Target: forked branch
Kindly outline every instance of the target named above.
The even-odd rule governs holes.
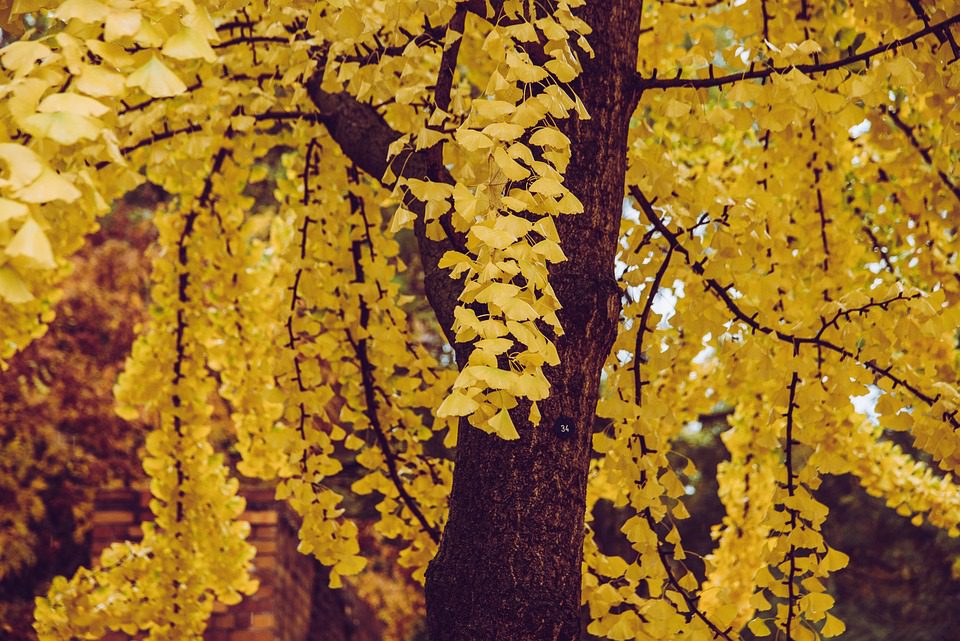
[[[630,186],[630,193],[650,222],[684,258],[694,273],[702,279],[707,290],[724,304],[737,320],[750,328],[752,332],[765,334],[793,346],[794,354],[798,355],[802,346],[808,345],[817,349],[819,354],[825,351],[838,355],[841,360],[849,358],[878,378],[888,380],[894,388],[903,387],[914,397],[929,407],[933,407],[941,396],[927,393],[904,377],[894,373],[892,366],[883,367],[872,360],[861,361],[858,354],[845,347],[824,338],[825,328],[836,323],[840,316],[830,320],[823,319],[824,327],[814,335],[804,336],[793,334],[764,324],[757,320],[758,313],[747,314],[731,296],[730,290],[735,288],[735,282],[723,287],[716,279],[706,276],[702,261],[694,263],[688,249],[682,245],[677,236],[662,221],[649,201],[636,186]],[[957,410],[943,412],[942,419],[955,430],[960,430],[960,421],[957,417]],[[884,308],[895,301],[891,299],[884,301],[872,301],[861,310],[848,310],[852,313],[865,313],[874,308]],[[906,300],[917,295],[899,297],[894,300]]]

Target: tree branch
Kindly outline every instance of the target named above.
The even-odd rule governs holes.
[[[764,41],[769,41],[769,23],[772,19],[772,17],[768,10],[767,4],[767,0],[760,0],[761,5],[762,27],[762,33]]]
[[[954,55],[954,60],[960,59],[960,50],[957,43],[949,29],[945,29],[941,32],[937,33],[937,37],[941,43],[945,43],[949,42]],[[909,3],[916,16],[921,19],[925,26],[930,26],[929,18],[926,13],[919,0],[908,0]]]
[[[359,295],[359,324],[363,333],[361,338],[357,339],[347,330],[347,339],[356,355],[360,371],[365,404],[364,410],[386,463],[388,474],[403,503],[420,524],[421,528],[435,543],[439,542],[440,534],[438,530],[424,515],[417,502],[409,493],[399,474],[396,454],[390,444],[380,419],[379,405],[375,393],[375,368],[369,357],[367,336],[369,333],[370,309],[363,295]],[[356,283],[365,283],[365,274],[361,257],[361,239],[352,242],[351,250]],[[362,200],[351,191],[349,198],[352,210],[366,220]],[[350,167],[349,174],[351,183],[355,184],[359,182],[356,167]],[[367,232],[366,242],[370,244],[372,258],[372,240]]]
[[[173,137],[180,134],[186,134],[198,132],[202,129],[201,125],[191,123],[181,128],[173,129],[165,129],[164,131],[158,132],[144,139],[120,149],[121,155],[126,155],[138,149]]]
[[[901,386],[929,407],[933,407],[940,398],[940,394],[934,395],[928,394],[906,379],[892,372],[892,366],[882,367],[872,360],[862,361],[857,354],[844,347],[823,338],[823,329],[813,336],[801,336],[785,332],[763,324],[757,320],[757,314],[749,315],[742,309],[730,295],[729,290],[736,285],[732,283],[725,287],[716,280],[705,275],[702,262],[692,262],[689,250],[681,244],[677,236],[667,228],[657,215],[650,202],[636,186],[630,186],[630,194],[635,199],[650,222],[684,258],[693,271],[704,281],[706,290],[710,292],[724,304],[737,320],[745,324],[753,331],[768,335],[793,346],[795,355],[799,354],[800,348],[804,345],[810,345],[819,351],[828,351],[837,354],[841,360],[849,358],[878,378],[887,379],[894,388]],[[957,417],[957,410],[943,412],[942,419],[955,430],[960,430],[960,421]],[[883,301],[879,303],[872,303],[862,311],[874,307],[880,307],[894,301]],[[853,314],[857,310],[850,310]]]
[[[398,176],[453,184],[453,179],[442,162],[442,157],[431,149],[419,150],[403,149],[388,164],[387,159],[389,146],[401,137],[386,121],[373,105],[361,102],[347,92],[331,93],[321,89],[322,71],[318,71],[307,83],[308,94],[317,108],[317,118],[346,155],[363,171],[381,182],[391,164]],[[448,224],[445,228],[449,238],[438,240],[427,239],[424,228],[417,233],[423,267],[426,293],[441,327],[452,345],[453,311],[462,288],[462,282],[450,278],[448,272],[438,267],[439,258],[447,251],[457,249],[457,237]],[[445,73],[442,64],[440,81],[452,83],[453,71],[449,58],[457,53],[459,47],[451,46],[442,56],[450,70]],[[410,206],[417,214],[418,226],[423,223],[422,203],[414,202]],[[478,8],[481,3],[471,0],[467,8]],[[449,89],[445,105],[449,103]]]
[[[645,383],[642,379],[640,371],[642,349],[644,336],[647,331],[653,332],[647,328],[648,318],[652,308],[653,301],[661,285],[662,280],[666,272],[673,254],[675,246],[671,245],[655,276],[640,317],[635,344],[634,355],[634,375],[635,401],[638,406],[642,406],[642,387]]]
[[[912,43],[929,35],[941,32],[950,26],[960,22],[960,14],[956,14],[948,18],[902,38],[886,43],[882,43],[873,48],[860,53],[833,61],[820,64],[804,64],[792,66],[770,67],[749,70],[724,76],[704,78],[681,78],[679,72],[676,78],[656,78],[656,70],[651,78],[637,77],[635,83],[639,92],[652,89],[688,88],[701,89],[724,86],[745,80],[766,78],[796,69],[807,75],[823,73],[868,60],[882,53],[895,50]]]
[[[212,45],[212,49],[220,49],[242,44],[290,44],[292,38],[281,36],[257,36],[252,35],[248,36],[240,36]]]
[[[874,252],[878,254],[886,270],[890,273],[896,276],[896,271],[889,259],[887,248],[883,246],[878,238],[871,228],[869,222],[864,220],[862,227],[863,230],[871,242]]]
[[[402,135],[390,127],[380,113],[372,105],[358,101],[355,97],[345,92],[333,94],[325,91],[321,88],[323,71],[322,65],[306,85],[308,94],[319,112],[317,117],[348,157],[366,173],[381,181],[388,167],[387,158],[389,145]],[[445,29],[453,28],[462,33],[467,12],[485,19],[495,18],[502,6],[502,0],[466,0],[459,3],[455,14]],[[427,178],[431,162],[430,154],[423,150],[401,152],[393,161],[405,177]],[[449,105],[449,91],[461,39],[443,52],[436,92],[441,93],[442,86],[446,84],[446,98],[437,102],[443,109]],[[454,183],[448,171],[441,164],[438,173],[440,181]]]
[[[707,626],[712,633],[714,639],[720,638],[726,641],[734,641],[730,635],[731,630],[729,626],[723,630],[703,612],[695,600],[686,589],[682,587],[669,562],[665,548],[664,542],[656,529],[656,522],[651,514],[650,509],[646,508],[643,513],[648,525],[657,537],[656,551],[667,576],[667,582],[683,599],[688,609],[688,613],[682,613],[674,602],[675,610],[689,621],[694,616]]]
[[[942,183],[956,198],[960,203],[960,185],[955,184],[947,174],[946,172],[936,166],[930,153],[930,148],[923,147],[915,134],[916,126],[910,126],[902,119],[897,111],[891,107],[887,107],[885,111],[886,114],[896,126],[900,130],[904,133],[911,145],[920,155],[926,164],[932,169],[936,171]]]
[[[787,475],[786,489],[790,498],[794,497],[796,490],[795,480],[797,475],[794,468],[793,447],[795,442],[793,437],[794,417],[794,410],[798,408],[795,400],[797,387],[800,379],[797,372],[793,370],[789,389],[788,407],[785,415],[786,424],[785,460]],[[792,625],[797,598],[795,587],[797,568],[796,547],[792,542],[788,553],[789,561],[789,571],[785,579],[788,592],[787,607],[787,618],[785,628],[787,641],[793,641]],[[788,537],[796,529],[798,517],[798,510],[794,507],[787,507],[790,516]]]

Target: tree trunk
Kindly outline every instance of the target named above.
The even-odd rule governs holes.
[[[428,627],[432,641],[569,641],[580,637],[580,580],[586,483],[600,372],[617,330],[620,294],[612,273],[624,193],[627,133],[636,98],[630,87],[636,71],[640,3],[636,0],[594,0],[576,12],[594,28],[589,40],[596,54],[593,59],[583,58],[584,71],[572,86],[589,111],[590,121],[566,120],[560,125],[572,142],[572,155],[565,182],[584,204],[585,213],[561,217],[556,223],[568,261],[551,267],[550,280],[563,306],[559,315],[566,334],[556,342],[562,364],[547,370],[552,396],[540,405],[543,422],[533,429],[526,420],[529,405],[521,404],[511,415],[521,434],[519,441],[503,441],[464,424],[460,431],[449,518],[437,556],[428,569],[426,590]],[[331,94],[321,90],[319,73],[306,86],[321,121],[343,150],[362,170],[379,179],[386,171],[387,148],[398,136],[374,108],[345,93]],[[417,230],[423,262],[427,295],[442,327],[449,332],[461,286],[436,265],[441,254],[452,247],[447,240],[427,240],[421,219]],[[428,150],[404,152],[393,162],[408,177],[450,181],[446,170]],[[553,427],[560,416],[571,418],[574,429],[570,438],[559,438]]]
[[[550,278],[563,306],[560,317],[566,334],[556,342],[562,364],[547,370],[552,396],[541,404],[542,424],[534,429],[526,420],[529,404],[522,403],[511,415],[522,437],[516,441],[505,441],[461,423],[449,517],[437,556],[428,568],[426,590],[429,629],[431,641],[569,641],[580,637],[580,585],[586,485],[600,373],[616,333],[621,299],[613,270],[624,191],[627,131],[635,102],[627,85],[636,68],[640,3],[635,0],[594,1],[576,12],[595,29],[589,39],[597,57],[584,60],[584,72],[573,86],[592,116],[589,121],[567,120],[561,124],[572,143],[573,156],[564,181],[586,206],[584,214],[562,217],[556,222],[568,261],[552,267]],[[560,416],[572,418],[574,433],[569,439],[559,436],[554,425]],[[449,309],[437,309],[439,318],[449,317]]]

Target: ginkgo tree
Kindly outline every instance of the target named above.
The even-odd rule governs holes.
[[[427,622],[432,640],[575,640],[585,605],[590,635],[612,639],[738,640],[741,631],[799,641],[841,634],[825,583],[848,559],[820,535],[828,511],[814,495],[823,474],[852,473],[900,514],[959,533],[956,331],[960,306],[957,63],[960,2],[769,0],[338,0],[334,1],[16,0],[11,15],[46,16],[50,27],[1,48],[0,355],[7,357],[45,331],[71,256],[115,199],[147,180],[172,194],[155,218],[159,246],[152,270],[151,312],[116,387],[119,413],[152,423],[144,460],[155,517],[139,543],[115,544],[93,568],[56,580],[35,611],[39,639],[97,638],[111,628],[168,640],[199,639],[215,602],[234,603],[256,590],[237,479],[208,440],[214,398],[230,406],[242,475],[270,480],[302,518],[300,549],[329,566],[332,585],[365,568],[356,531],[331,483],[348,453],[366,470],[350,491],[379,494],[379,532],[404,542],[400,560],[426,582]],[[719,481],[726,512],[703,583],[688,568],[675,522],[688,516],[672,442],[685,424],[719,404],[733,409]],[[411,230],[417,239],[426,295],[455,356],[456,372],[411,329],[397,240]],[[630,513],[622,531],[633,547],[629,557],[602,554],[591,532],[591,506],[602,497]],[[934,464],[927,465],[884,438],[886,430],[908,431]],[[876,420],[854,412],[849,398],[877,389]],[[267,207],[256,206],[250,191],[267,181],[275,197]],[[455,462],[437,454],[440,441],[456,448]]]

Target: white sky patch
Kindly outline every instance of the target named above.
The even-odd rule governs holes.
[[[868,385],[866,393],[862,395],[849,397],[853,405],[854,409],[857,413],[868,417],[872,424],[877,424],[879,421],[879,415],[876,411],[876,405],[882,393],[881,389],[874,385]]]
[[[636,223],[640,222],[640,211],[634,207],[630,199],[624,197],[622,208],[622,217],[632,222]]]
[[[703,426],[701,422],[696,420],[687,422],[683,427],[682,431],[684,435],[689,436],[697,434],[701,432]]]
[[[685,295],[683,280],[676,279],[669,287],[661,286],[655,296],[650,310],[660,316],[656,329],[671,329],[670,320],[676,313],[676,305]],[[867,385],[865,394],[849,397],[855,411],[864,416],[874,424],[879,424],[879,415],[876,411],[876,405],[882,393],[881,389],[874,385]],[[702,365],[716,356],[717,350],[711,343],[712,335],[707,333],[702,339],[704,347],[691,361],[696,365]],[[640,213],[626,197],[623,202],[622,213],[624,218],[635,223],[640,223]],[[627,286],[627,294],[634,300],[639,300],[644,291],[648,291],[651,283],[647,282],[639,286]],[[849,129],[850,137],[856,138],[870,130],[870,121],[867,119]],[[621,366],[633,360],[633,353],[627,350],[619,350],[616,356]],[[684,426],[683,431],[690,435],[697,433],[703,428],[698,421],[692,421]],[[616,259],[615,264],[615,272],[618,279],[622,277],[628,267],[626,263]],[[878,273],[883,267],[881,262],[867,265],[874,274]],[[743,294],[732,288],[728,291],[733,299],[739,299]],[[701,237],[706,233],[706,225],[694,231],[694,236]],[[729,332],[721,336],[721,340],[735,338]],[[882,279],[877,278],[871,286],[875,288]],[[733,323],[731,319],[725,325],[728,331]],[[661,341],[661,349],[667,349],[667,344]],[[913,243],[913,237],[907,237],[908,242]],[[626,319],[630,322],[634,319]]]
[[[871,128],[871,121],[868,119],[864,119],[863,121],[849,128],[848,132],[851,138],[855,139],[869,132]]]
[[[703,365],[713,358],[716,353],[716,348],[711,345],[707,345],[691,360],[696,365]]]
[[[655,296],[651,309],[655,313],[661,316],[657,329],[667,329],[671,327],[669,320],[676,314],[676,305],[680,298],[684,298],[684,283],[680,280],[675,280],[671,287],[660,287]]]

